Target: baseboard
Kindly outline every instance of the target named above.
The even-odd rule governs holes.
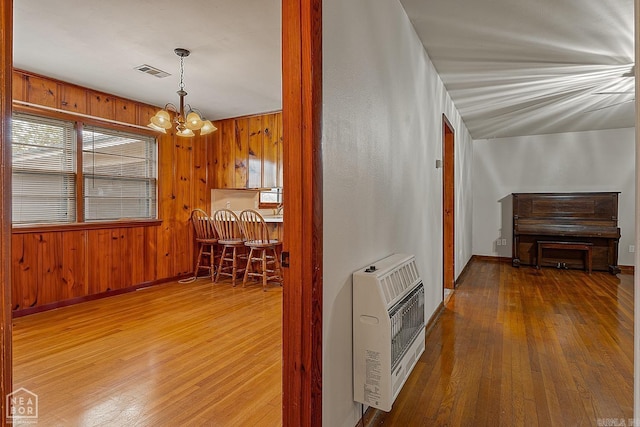
[[[372,407],[368,407],[362,418],[355,427],[373,427],[379,423],[379,418],[386,413],[378,409]]]
[[[621,274],[625,274],[634,275],[635,269],[635,267],[634,266],[630,266],[618,265]]]
[[[189,277],[190,274],[175,277],[146,282],[141,283],[133,286],[121,289],[107,291],[96,294],[88,295],[55,302],[38,306],[16,310],[12,312],[12,318],[17,318],[29,315],[85,302],[109,297],[135,291],[140,289],[163,284],[175,281]]]
[[[473,255],[471,260],[476,260],[486,262],[488,262],[511,263],[512,259],[511,257],[488,256],[480,255]]]

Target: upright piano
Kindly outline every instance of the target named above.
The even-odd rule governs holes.
[[[512,265],[516,267],[524,265],[562,266],[568,268],[585,268],[585,261],[582,253],[564,249],[553,249],[546,251],[543,259],[538,260],[538,243],[551,241],[584,243],[589,246],[593,270],[608,271],[614,274],[621,272],[617,264],[620,229],[617,224],[618,216],[618,192],[577,192],[575,193],[513,193],[513,246]]]

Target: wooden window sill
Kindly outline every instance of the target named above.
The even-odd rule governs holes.
[[[76,231],[84,230],[105,229],[125,228],[158,226],[163,223],[161,219],[151,219],[149,220],[128,220],[114,221],[94,222],[76,223],[54,224],[33,224],[17,225],[12,227],[12,234],[32,233],[43,232]]]

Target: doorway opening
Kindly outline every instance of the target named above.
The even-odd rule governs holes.
[[[454,160],[455,132],[447,117],[443,114],[442,126],[443,160],[443,300],[445,304],[453,292],[455,285],[455,164]]]

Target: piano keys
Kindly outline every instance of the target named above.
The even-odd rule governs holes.
[[[574,193],[513,193],[513,235],[512,266],[517,267],[524,265],[561,266],[569,268],[585,269],[583,254],[578,251],[554,249],[545,250],[543,259],[538,262],[538,241],[556,241],[590,243],[592,247],[592,270],[608,271],[615,275],[620,272],[617,262],[620,231],[618,224],[618,192],[576,192]]]

